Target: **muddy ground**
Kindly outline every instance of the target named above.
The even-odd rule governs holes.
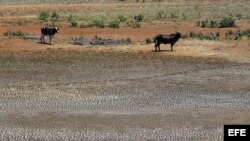
[[[49,51],[19,52],[7,51],[1,55],[0,82],[0,92],[1,96],[0,103],[0,134],[1,140],[35,140],[39,141],[56,140],[65,140],[69,141],[78,140],[181,140],[185,141],[204,140],[223,140],[223,124],[249,124],[250,114],[250,65],[245,63],[232,63],[223,59],[164,56],[158,56],[154,51],[148,54],[142,53],[111,52],[95,51],[82,52],[63,49],[49,49]]]

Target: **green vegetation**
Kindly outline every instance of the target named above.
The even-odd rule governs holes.
[[[121,23],[117,20],[113,20],[109,22],[109,27],[112,28],[119,28],[119,25]]]
[[[218,28],[231,27],[235,27],[235,20],[231,17],[225,17],[219,21],[213,20],[209,20],[211,21],[207,20],[199,21],[197,23],[198,26],[203,27],[212,28],[216,28],[220,27]]]
[[[190,32],[188,36],[191,38],[195,38],[201,40],[218,40],[218,39],[220,35],[219,33],[214,33],[204,34],[201,32],[196,33],[194,32]]]
[[[129,26],[125,23],[129,23],[131,21],[135,21],[134,24],[129,24],[133,27],[139,27],[136,25],[154,24],[155,20],[158,23],[164,23],[174,21],[174,22],[183,21],[191,22],[196,21],[200,21],[198,26],[211,28],[220,27],[230,27],[235,25],[236,20],[250,20],[250,8],[249,10],[250,1],[246,0],[235,1],[231,2],[223,1],[216,1],[216,3],[209,1],[190,0],[186,1],[182,0],[168,2],[166,1],[160,3],[156,2],[159,0],[150,0],[155,2],[137,3],[132,3],[128,1],[124,7],[123,4],[118,2],[117,6],[113,6],[106,4],[95,6],[95,4],[83,4],[85,0],[36,0],[4,0],[0,3],[3,5],[25,4],[58,3],[65,3],[70,4],[77,3],[76,9],[73,5],[66,5],[57,6],[57,4],[53,4],[45,8],[42,6],[36,5],[36,10],[29,8],[18,7],[14,9],[9,8],[0,14],[4,16],[13,15],[22,17],[19,20],[25,19],[25,23],[32,22],[46,22],[50,21],[59,22],[67,22],[71,25],[72,20],[68,21],[69,13],[73,16],[74,22],[83,23],[81,27],[89,27],[93,26],[100,27],[108,27],[111,20],[118,20],[120,23],[119,27]],[[94,19],[99,19],[100,16],[103,21],[103,24],[101,23],[96,26],[93,22]],[[38,19],[34,21],[34,16],[36,16],[39,15]],[[15,24],[18,21],[11,21]],[[106,0],[102,1],[105,2],[109,2]],[[113,0],[117,2],[119,0]],[[54,11],[57,14],[53,14]]]
[[[104,20],[99,18],[98,19],[94,19],[90,25],[91,26],[99,27],[100,28],[104,28],[105,27]]]
[[[72,27],[76,27],[78,24],[78,23],[73,16],[74,15],[70,15],[67,19],[70,24]]]
[[[229,30],[229,31],[225,33],[226,38],[230,40],[242,40],[245,36],[249,41],[250,37],[250,29],[245,29],[247,30],[239,30],[235,32],[231,30]]]
[[[144,19],[144,15],[140,14],[135,16],[134,15],[134,19],[136,22],[140,22]]]
[[[220,21],[219,26],[220,28],[227,27],[235,27],[235,20],[231,17],[225,17]]]
[[[124,22],[128,19],[127,18],[125,15],[121,14],[119,14],[117,18],[118,18],[120,22]]]
[[[39,16],[39,20],[44,22],[48,22],[48,18],[50,17],[50,13],[47,11],[44,11],[40,12]]]
[[[20,37],[26,35],[27,35],[29,34],[22,31],[18,30],[20,31],[10,31],[4,32],[4,36],[15,36]]]

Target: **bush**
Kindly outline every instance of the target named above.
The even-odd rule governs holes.
[[[94,19],[92,22],[91,26],[95,26],[100,28],[104,28],[105,27],[104,22],[104,20],[102,19]]]
[[[58,16],[60,15],[55,12],[52,12],[51,19],[53,22],[57,22],[58,21],[60,16]]]
[[[163,18],[164,16],[164,12],[161,10],[157,12],[157,18]]]
[[[234,27],[235,25],[235,20],[231,17],[225,17],[220,21],[219,26],[220,28],[229,27]]]
[[[77,21],[71,21],[70,23],[72,27],[76,27],[78,25]]]
[[[132,27],[135,28],[140,28],[141,26],[139,22],[135,21],[132,22]]]
[[[46,22],[47,22],[50,15],[49,12],[45,11],[41,11],[43,12],[40,12],[39,16],[39,20]]]
[[[213,34],[215,33],[210,33],[205,35],[201,32],[197,33],[191,31],[189,34],[189,37],[192,38],[196,38],[202,40],[217,40],[219,36],[219,33]]]
[[[120,22],[125,22],[127,19],[127,17],[122,14],[119,14],[121,15],[117,15],[119,16],[117,17]]]
[[[209,27],[210,26],[211,28],[215,28],[219,26],[218,25],[217,21],[213,20],[212,21],[211,19]]]
[[[208,20],[204,20],[206,21],[201,21],[201,27],[208,27]]]
[[[119,26],[120,22],[118,20],[114,20],[110,22],[109,25],[110,28],[119,28]]]
[[[92,26],[84,23],[83,22],[80,26],[80,28],[87,28]]]
[[[178,17],[176,14],[171,12],[171,18],[173,19],[177,19]]]
[[[127,44],[131,44],[132,42],[133,41],[129,38],[127,38],[126,41]]]
[[[134,15],[134,20],[138,22],[140,22],[144,19],[144,15],[140,14],[135,16]]]
[[[4,36],[19,36],[17,37],[23,36],[28,34],[24,32],[19,30],[20,31],[10,31],[4,32]]]
[[[74,19],[72,15],[71,15],[67,18],[68,22],[70,22],[74,21]]]
[[[146,44],[151,44],[152,42],[153,41],[149,38],[148,37],[145,41]]]

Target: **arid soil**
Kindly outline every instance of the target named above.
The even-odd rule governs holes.
[[[249,124],[250,114],[249,116],[250,100],[249,95],[250,81],[249,76],[250,68],[249,64],[232,63],[221,59],[208,59],[200,58],[165,56],[156,57],[157,53],[143,54],[122,53],[99,51],[91,51],[85,52],[60,49],[49,49],[49,50],[29,52],[6,52],[1,54],[0,85],[1,95],[0,135],[2,140],[109,140],[206,140],[223,140],[223,124]]]

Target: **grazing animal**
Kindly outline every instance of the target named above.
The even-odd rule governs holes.
[[[156,35],[155,39],[154,37],[155,47],[155,51],[157,51],[157,47],[159,52],[160,50],[160,45],[161,43],[166,44],[171,44],[171,51],[173,51],[173,47],[175,43],[179,40],[180,37],[181,39],[181,34],[178,32],[174,33],[173,33],[169,35],[160,34]]]
[[[50,45],[52,43],[52,39],[56,32],[57,34],[59,29],[56,27],[51,28],[47,27],[42,27],[41,30],[41,43],[45,43],[45,38],[44,40],[45,36],[48,36],[50,40]]]

